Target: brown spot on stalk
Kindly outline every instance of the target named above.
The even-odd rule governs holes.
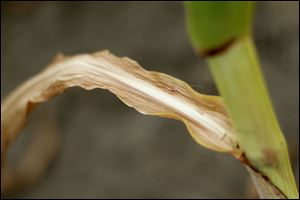
[[[269,148],[264,148],[262,151],[263,154],[263,158],[262,158],[265,165],[269,167],[276,167],[278,163],[277,153],[276,150]]]
[[[200,49],[199,52],[200,56],[203,57],[210,57],[218,55],[223,53],[227,51],[233,44],[234,42],[235,44],[236,39],[235,37],[228,40],[228,41],[221,45],[215,48],[209,49]]]

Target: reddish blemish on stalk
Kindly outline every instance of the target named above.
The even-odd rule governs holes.
[[[262,150],[263,156],[263,158],[262,158],[265,165],[269,167],[277,167],[278,165],[278,161],[277,154],[276,150],[269,148],[265,148]]]
[[[233,44],[234,42],[235,44],[236,39],[235,37],[228,40],[228,41],[218,47],[211,49],[200,49],[199,52],[200,56],[203,57],[210,57],[218,55],[227,51]]]

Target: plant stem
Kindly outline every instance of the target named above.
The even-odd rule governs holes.
[[[217,55],[208,58],[208,62],[215,81],[222,96],[223,97],[236,132],[236,134],[240,147],[244,152],[251,165],[266,177],[285,195],[289,198],[299,198],[297,188],[291,168],[286,144],[275,115],[272,106],[261,71],[252,39],[248,36],[244,36],[235,41],[229,49]]]

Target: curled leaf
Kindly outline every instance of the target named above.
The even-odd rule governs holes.
[[[210,149],[222,152],[229,152],[243,163],[249,170],[254,180],[258,182],[256,185],[269,188],[270,194],[276,192],[275,196],[279,197],[283,197],[280,191],[276,189],[270,181],[265,179],[261,173],[254,169],[243,154],[233,133],[233,129],[221,98],[216,96],[211,96],[200,94],[193,90],[189,85],[182,81],[168,75],[162,73],[146,71],[142,68],[134,61],[128,58],[119,58],[106,51],[96,53],[80,55],[69,57],[60,56],[43,71],[23,84],[11,93],[4,101],[1,106],[1,173],[3,170],[4,162],[8,147],[17,137],[22,128],[25,126],[28,115],[37,104],[47,101],[52,97],[61,94],[68,88],[77,86],[87,90],[97,89],[95,88],[107,89],[113,93],[127,105],[134,108],[141,113],[149,115],[153,115],[181,120],[186,126],[194,139],[202,145]]]
[[[219,97],[202,95],[198,93],[185,83],[173,77],[160,73],[147,71],[142,68],[134,61],[128,58],[119,58],[106,51],[91,54],[79,55],[71,57],[59,57],[43,71],[23,84],[6,98],[1,107],[1,159],[2,161],[9,145],[16,137],[25,124],[27,115],[32,109],[34,105],[46,101],[52,97],[63,93],[65,89],[76,86],[89,90],[97,88],[107,89],[119,97],[124,103],[140,112],[144,114],[173,118],[183,121],[195,140],[208,148],[219,151],[226,152],[232,152],[237,151],[236,142],[229,119],[224,109],[223,103]]]

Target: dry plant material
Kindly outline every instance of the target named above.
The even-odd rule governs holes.
[[[57,95],[61,94],[68,88],[77,86],[87,90],[97,89],[95,88],[107,89],[113,93],[127,105],[144,114],[172,118],[180,120],[184,123],[194,139],[203,146],[216,151],[224,152],[228,152],[248,165],[243,157],[237,141],[233,133],[233,128],[227,115],[221,98],[216,96],[202,95],[193,90],[189,85],[182,81],[168,75],[160,73],[147,71],[140,67],[138,63],[126,57],[122,58],[117,57],[106,51],[96,53],[80,55],[69,57],[59,56],[43,71],[23,84],[10,94],[4,101],[1,106],[1,172],[4,166],[6,153],[9,146],[15,140],[22,129],[25,125],[28,115],[32,110],[35,105],[44,102]],[[273,188],[272,184],[267,180],[265,180],[267,187]]]
[[[80,55],[68,58],[59,57],[48,67],[42,72],[29,80],[23,84],[12,93],[5,100],[2,105],[1,115],[2,119],[1,130],[1,158],[3,158],[8,146],[16,137],[25,124],[27,115],[36,104],[46,101],[52,97],[63,93],[65,89],[76,86],[89,90],[97,88],[107,89],[118,96],[124,103],[140,112],[144,114],[155,115],[173,118],[183,121],[186,125],[194,138],[200,143],[209,148],[220,151],[230,152],[236,150],[236,142],[232,133],[232,128],[221,101],[220,97],[202,95],[196,92],[184,82],[167,75],[155,72],[149,72],[143,69],[134,61],[128,58],[119,58],[106,51],[88,55]]]
[[[14,166],[9,165],[5,167],[1,174],[1,197],[12,197],[20,192],[24,189],[36,183],[45,173],[49,168],[57,156],[59,152],[61,142],[61,138],[59,133],[57,129],[57,123],[55,119],[52,114],[52,110],[47,110],[48,115],[44,117],[38,125],[31,138],[30,139],[30,143],[25,147],[25,151],[21,152],[21,157]]]

